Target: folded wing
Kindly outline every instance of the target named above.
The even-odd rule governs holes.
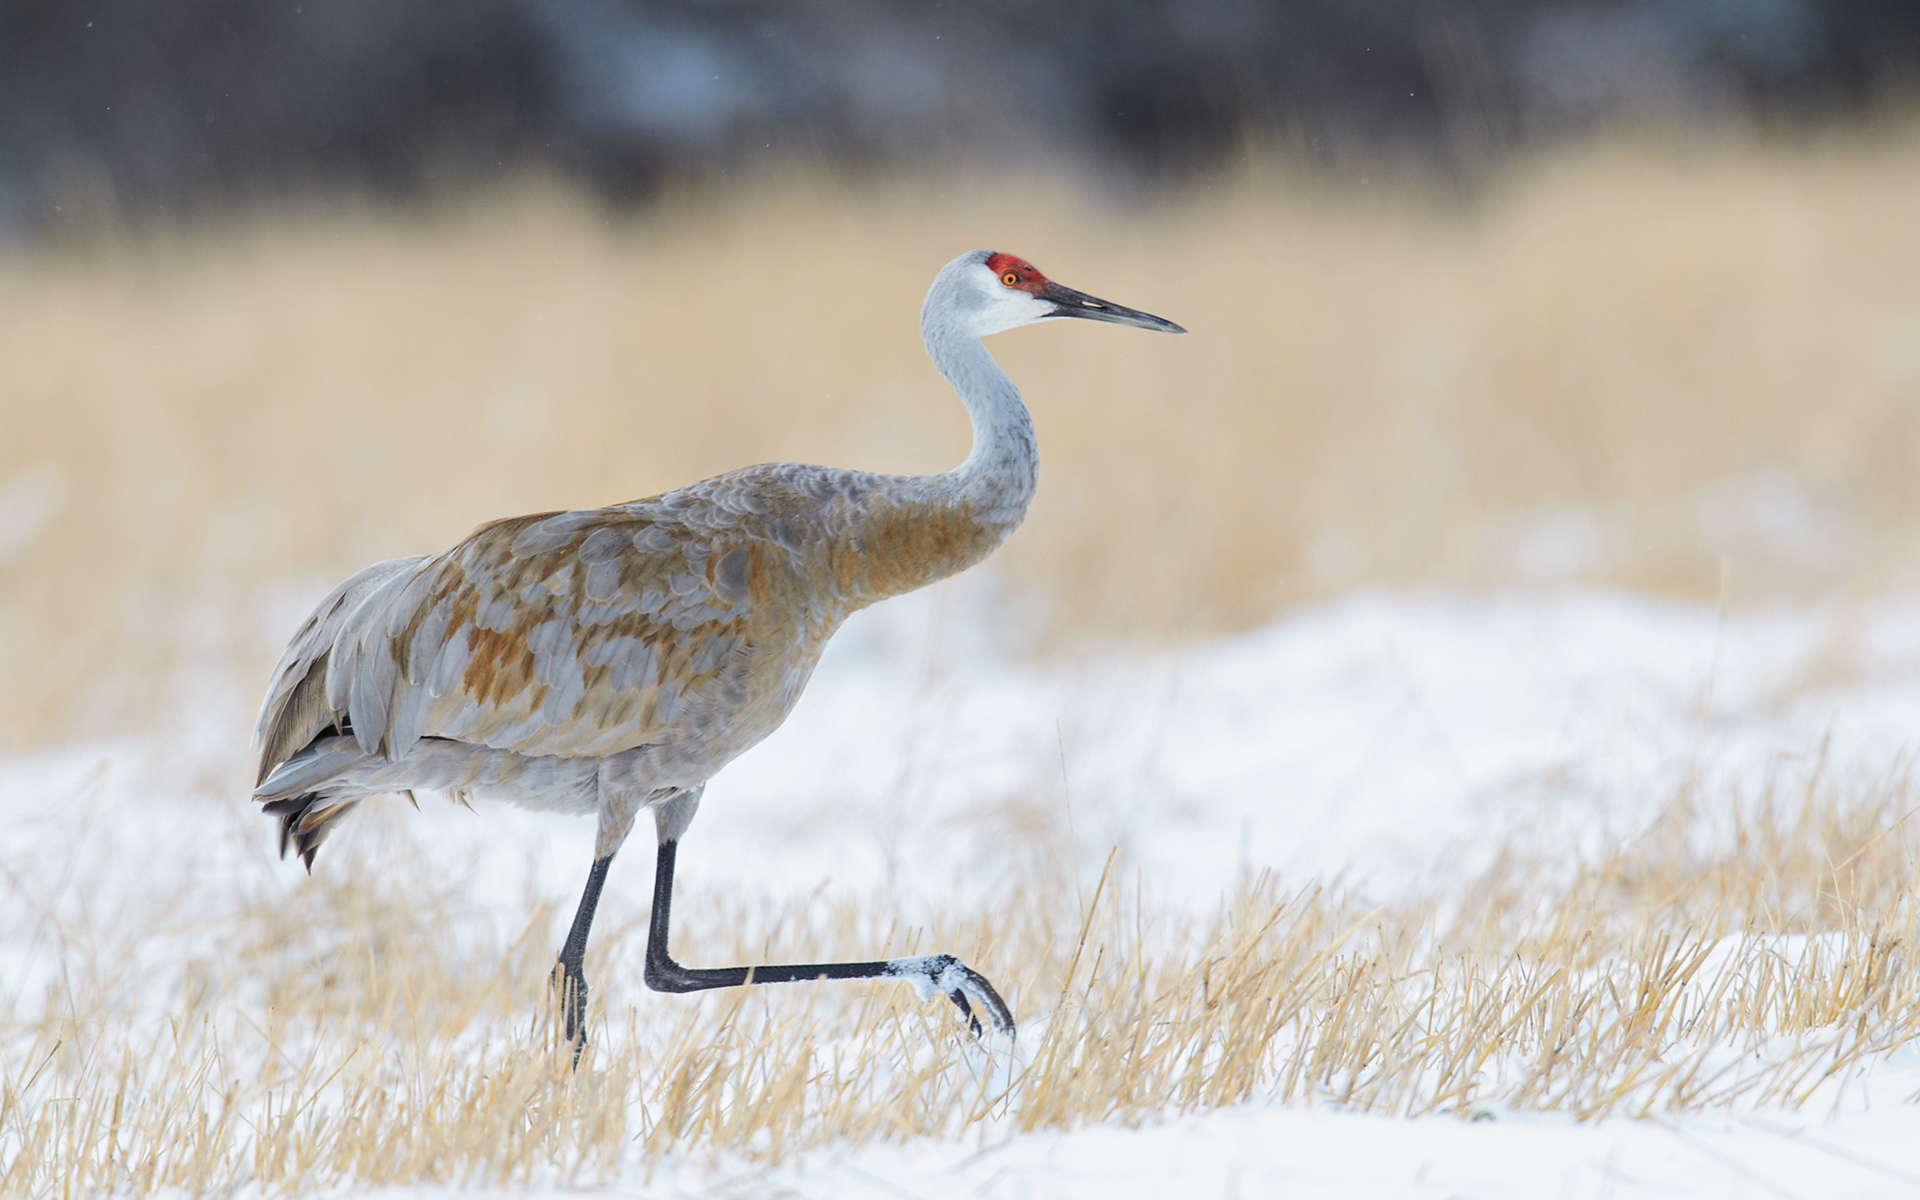
[[[422,736],[450,738],[530,755],[603,756],[655,742],[688,716],[725,704],[741,685],[754,620],[782,551],[721,522],[696,522],[657,501],[625,506],[522,517],[489,525],[440,555],[382,563],[355,576],[323,602],[281,662],[261,718],[262,776],[329,728],[351,733],[365,753],[400,758]]]

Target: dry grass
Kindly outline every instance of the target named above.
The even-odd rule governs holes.
[[[1601,1117],[1831,1103],[1846,1078],[1920,1034],[1919,922],[1911,898],[1914,798],[1903,780],[1837,788],[1814,777],[1754,798],[1680,796],[1643,836],[1586,864],[1507,858],[1487,874],[1387,902],[1258,878],[1211,920],[1172,915],[1112,870],[1078,898],[1037,876],[985,912],[948,913],[923,930],[881,927],[874,900],[767,905],[733,895],[683,896],[681,944],[716,962],[949,946],[998,976],[1027,1024],[1015,1050],[972,1046],[944,1006],[920,1005],[899,985],[779,987],[672,998],[639,991],[643,927],[607,927],[588,965],[598,989],[595,1043],[582,1071],[569,1074],[546,1019],[551,912],[522,925],[492,924],[428,882],[401,824],[329,863],[303,888],[272,879],[219,900],[213,871],[186,870],[174,891],[75,905],[59,883],[102,866],[81,852],[8,860],[9,940],[59,965],[47,990],[0,1011],[0,1193],[25,1196],[253,1190],[282,1195],[390,1183],[637,1182],[665,1164],[715,1162],[747,1175],[809,1149],[923,1136],[988,1141],[1020,1131],[1131,1122],[1265,1098],[1389,1113],[1474,1115],[1490,1105]]]
[[[24,253],[0,262],[0,743],[151,723],[185,664],[212,657],[259,672],[313,594],[369,560],[443,545],[491,516],[630,498],[750,461],[784,457],[908,471],[949,466],[964,450],[964,417],[923,361],[912,318],[934,268],[976,243],[1018,250],[1073,284],[1177,318],[1195,332],[1182,340],[1097,328],[1022,330],[995,346],[1036,407],[1046,466],[1033,518],[998,561],[1032,595],[1054,595],[1052,629],[1178,637],[1259,622],[1283,604],[1365,583],[1592,580],[1713,596],[1729,567],[1736,597],[1879,583],[1911,570],[1920,497],[1911,463],[1920,419],[1920,141],[1909,129],[1810,146],[1632,141],[1530,162],[1466,208],[1397,184],[1342,191],[1266,169],[1148,209],[1112,209],[1059,183],[976,179],[855,186],[798,178],[672,203],[642,219],[611,220],[574,196],[538,186],[425,213],[326,211]]]

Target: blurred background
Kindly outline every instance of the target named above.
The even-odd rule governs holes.
[[[993,346],[1034,407],[1044,453],[1041,498],[992,568],[1006,653],[1045,656],[1118,641],[1184,641],[1260,624],[1294,607],[1360,588],[1625,587],[1731,605],[1823,603],[1909,587],[1920,556],[1920,7],[1897,0],[1163,0],[1058,4],[553,0],[87,3],[17,0],[0,8],[0,748],[152,727],[240,679],[254,686],[310,603],[367,561],[440,547],[494,516],[631,499],[755,460],[800,459],[882,470],[941,470],[965,454],[966,420],[917,345],[916,307],[937,267],[975,245],[1015,251],[1070,285],[1182,322],[1187,339],[1049,326],[1006,335]]]

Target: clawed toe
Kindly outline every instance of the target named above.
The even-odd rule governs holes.
[[[956,1006],[967,1020],[972,1036],[977,1039],[983,1037],[983,1029],[980,1021],[973,1011],[967,999],[964,991],[957,989],[948,993],[949,998]]]

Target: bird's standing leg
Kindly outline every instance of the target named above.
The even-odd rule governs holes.
[[[587,1041],[586,1023],[589,988],[584,975],[584,956],[593,920],[611,862],[628,835],[643,798],[630,794],[610,794],[603,784],[601,791],[600,820],[593,865],[553,976],[564,1008],[564,1034],[573,1048],[573,1064],[576,1068]]]
[[[672,959],[668,947],[672,888],[678,841],[699,802],[699,791],[681,794],[655,809],[659,840],[644,981],[653,990],[678,993],[746,985],[824,979],[896,978],[912,984],[923,1000],[943,993],[961,1010],[976,1038],[983,1032],[973,1005],[978,1004],[999,1033],[1014,1036],[1016,1026],[1009,1008],[989,981],[951,955],[941,954],[875,961],[700,969],[683,967]]]
[[[588,988],[583,969],[584,954],[592,922],[613,855],[609,854],[595,859],[568,935],[560,954],[555,974],[564,1010],[565,1036],[573,1048],[573,1063],[576,1067],[586,1044],[586,1017]]]

